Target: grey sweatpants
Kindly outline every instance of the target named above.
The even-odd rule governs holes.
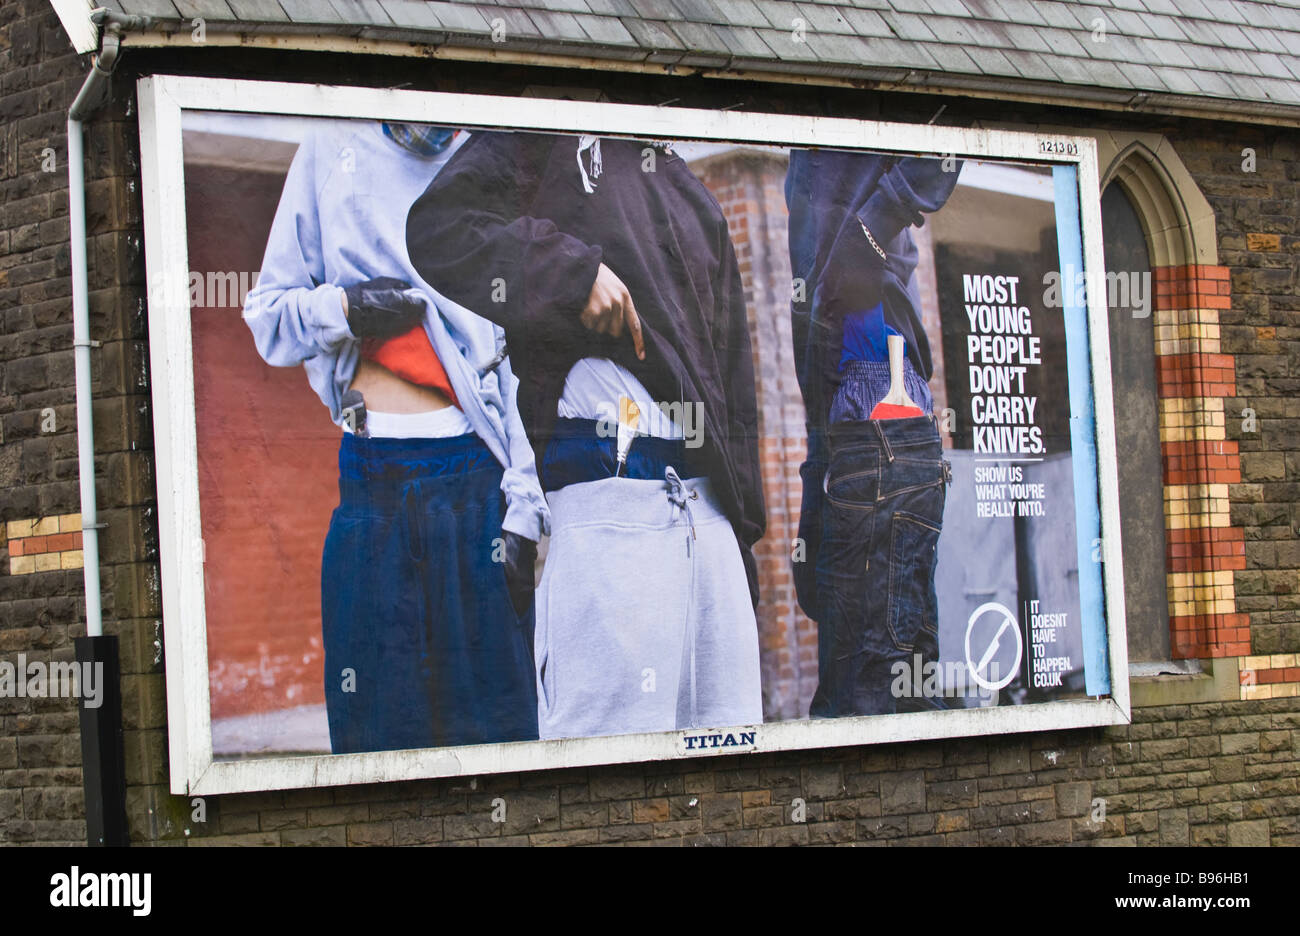
[[[762,721],[758,635],[743,564],[732,527],[719,508],[706,478],[675,482],[611,478],[565,486],[547,494],[552,516],[551,540],[537,596],[536,649],[539,735],[544,739],[756,724]]]

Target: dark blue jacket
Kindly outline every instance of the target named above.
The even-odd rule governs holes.
[[[943,207],[955,186],[962,163],[953,161],[945,172],[942,159],[822,150],[792,150],[785,188],[789,217],[789,250],[795,287],[792,305],[792,329],[797,377],[805,404],[808,439],[807,459],[801,467],[803,493],[799,534],[805,545],[804,561],[794,563],[794,577],[801,607],[814,620],[819,619],[813,584],[822,526],[823,478],[828,466],[827,417],[838,383],[845,317],[883,302],[885,322],[904,337],[909,358],[920,377],[929,380],[933,368],[915,289],[909,287],[918,256],[908,228],[923,223],[923,215]],[[884,260],[865,234],[867,230],[886,256]]]

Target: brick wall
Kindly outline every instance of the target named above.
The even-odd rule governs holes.
[[[1231,569],[1238,635],[1249,621],[1249,645],[1238,659],[1242,698],[1263,699],[1300,696],[1295,654],[1300,648],[1300,224],[1300,141],[1296,135],[1254,129],[1224,137],[1216,147],[1190,136],[1179,142],[1179,152],[1216,214],[1220,268],[1226,270],[1230,302],[1224,302],[1221,274],[1216,297],[1202,277],[1181,292],[1201,295],[1200,307],[1217,310],[1218,342],[1203,357],[1202,393],[1218,398],[1222,414],[1225,463],[1209,465],[1211,483],[1226,484],[1228,523],[1214,532],[1230,539],[1234,556],[1244,552],[1244,565],[1219,566]],[[1240,483],[1234,483],[1233,468],[1240,469]],[[1247,172],[1249,157],[1257,157]]]
[[[1211,475],[1206,483],[1226,486],[1227,524],[1171,531],[1170,572],[1230,572],[1234,614],[1249,618],[1249,654],[1219,658],[1242,675],[1236,700],[1138,707],[1133,725],[1114,728],[354,787],[212,797],[200,805],[168,793],[156,531],[133,76],[123,71],[113,101],[87,128],[90,281],[97,454],[105,628],[121,638],[129,820],[136,843],[650,843],[654,844],[860,842],[1199,844],[1300,844],[1300,697],[1276,692],[1296,683],[1300,645],[1300,508],[1297,504],[1300,417],[1300,329],[1297,133],[1248,126],[1175,121],[1160,123],[1214,208],[1230,301],[1217,307],[1219,354],[1232,359],[1232,390],[1222,361],[1205,359],[1199,396],[1220,400],[1225,458],[1235,442],[1242,480]],[[63,567],[14,572],[9,530],[44,529],[79,510],[76,476],[64,120],[85,71],[43,0],[8,0],[0,15],[0,390],[0,659],[71,660],[73,637],[84,633],[81,570]],[[70,700],[0,699],[0,844],[85,841],[76,714]],[[533,84],[592,85],[592,75],[418,61],[359,59],[348,76],[310,56],[213,50],[156,53],[128,50],[124,67],[324,80],[513,93]],[[654,104],[677,97],[685,105],[864,116],[925,122],[939,106],[931,98],[664,78],[616,84],[623,100]],[[950,100],[948,115],[967,120],[1152,128],[1151,119]],[[1184,456],[1215,471],[1232,471],[1195,451],[1166,447],[1166,470],[1182,472]],[[1170,340],[1211,323],[1169,317]],[[738,176],[735,184],[776,205],[780,194]],[[796,630],[778,661],[791,662],[806,639]],[[1242,147],[1256,150],[1256,172],[1242,173]],[[788,556],[789,519],[771,551]],[[764,383],[764,419],[781,408]],[[1219,491],[1209,491],[1209,513],[1222,514]],[[55,172],[42,172],[46,147],[55,151]],[[505,804],[505,822],[491,821],[497,798]],[[780,480],[776,460],[768,460],[767,484]]]
[[[205,823],[190,822],[194,807],[159,792],[135,806],[136,836],[203,844],[330,845],[515,844],[760,845],[878,843],[993,845],[1091,843],[1125,845],[1300,845],[1300,702],[1291,699],[1138,709],[1132,725],[1113,728],[775,755],[758,755],[624,767],[594,768],[350,788],[234,795],[207,800]],[[504,821],[492,821],[504,804]]]
[[[32,16],[33,3],[0,6],[0,71],[4,76],[0,106],[0,312],[0,519],[6,520],[0,566],[0,657],[14,663],[19,652],[39,662],[72,660],[70,628],[79,617],[80,570],[48,565],[45,537],[21,536],[38,530],[59,532],[59,515],[78,511],[71,319],[64,131],[57,109],[50,106],[80,69],[53,17]],[[71,702],[0,698],[0,842],[25,839],[46,842],[85,842],[77,713]],[[55,165],[50,167],[46,148],[53,149]]]
[[[0,5],[0,122],[5,127],[0,165],[0,443],[0,520],[6,529],[0,547],[0,658],[13,662],[21,651],[28,661],[68,661],[74,658],[72,638],[85,634],[82,572],[78,558],[80,530],[68,228],[66,112],[82,83],[87,64],[74,54],[48,3],[26,0]],[[91,337],[102,344],[92,352],[97,485],[102,529],[100,541],[105,630],[121,638],[126,756],[132,782],[160,782],[165,775],[163,685],[155,626],[160,616],[148,386],[136,125],[125,120],[128,101],[122,98],[101,113],[85,132]],[[0,842],[85,842],[85,827],[77,711],[71,699],[0,698]],[[35,535],[58,527],[55,535]]]

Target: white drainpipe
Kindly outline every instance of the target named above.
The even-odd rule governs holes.
[[[74,335],[75,375],[79,473],[83,545],[83,571],[86,602],[87,637],[102,636],[102,613],[98,539],[99,524],[95,488],[93,419],[90,349],[100,344],[91,341],[89,331],[83,141],[82,123],[106,100],[112,71],[117,61],[122,30],[148,28],[149,17],[118,15],[99,9],[92,17],[103,30],[101,50],[69,112],[67,131],[69,186],[69,214]]]

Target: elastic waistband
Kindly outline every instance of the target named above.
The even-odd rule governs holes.
[[[601,425],[598,421],[562,417],[557,418],[553,435],[545,450],[539,472],[543,488],[547,492],[555,491],[570,485],[615,478],[617,466],[617,436],[600,436],[597,431]],[[617,473],[620,479],[662,481],[666,467],[673,467],[683,480],[705,476],[698,463],[698,455],[687,449],[683,440],[672,440],[640,435],[633,439],[624,467]]]
[[[354,482],[398,484],[413,480],[459,474],[478,469],[499,466],[489,448],[475,433],[445,438],[361,438],[351,434],[344,434],[340,445],[339,466],[341,483]]]
[[[674,488],[665,480],[636,480],[618,477],[572,485],[546,494],[552,517],[552,534],[567,526],[597,524],[664,529],[687,522],[681,509],[669,498]],[[687,494],[694,525],[716,521],[728,522],[708,478],[698,477],[681,480]]]
[[[840,372],[843,378],[857,377],[874,378],[882,376],[887,379],[890,375],[890,363],[886,361],[871,361],[855,359],[842,362],[840,366]],[[905,379],[911,377],[926,383],[916,371],[909,359],[904,359],[903,363]]]
[[[889,362],[854,360],[841,364],[841,380],[832,403],[830,419],[831,423],[868,419],[876,404],[887,396],[892,383]],[[905,360],[903,368],[903,388],[924,413],[933,411],[933,397],[927,381],[917,373],[909,360]]]
[[[392,413],[370,410],[366,411],[365,422],[366,435],[371,438],[432,439],[454,438],[472,432],[472,426],[464,412],[455,406],[447,406],[439,410],[416,413]],[[351,433],[345,421],[343,429]]]

